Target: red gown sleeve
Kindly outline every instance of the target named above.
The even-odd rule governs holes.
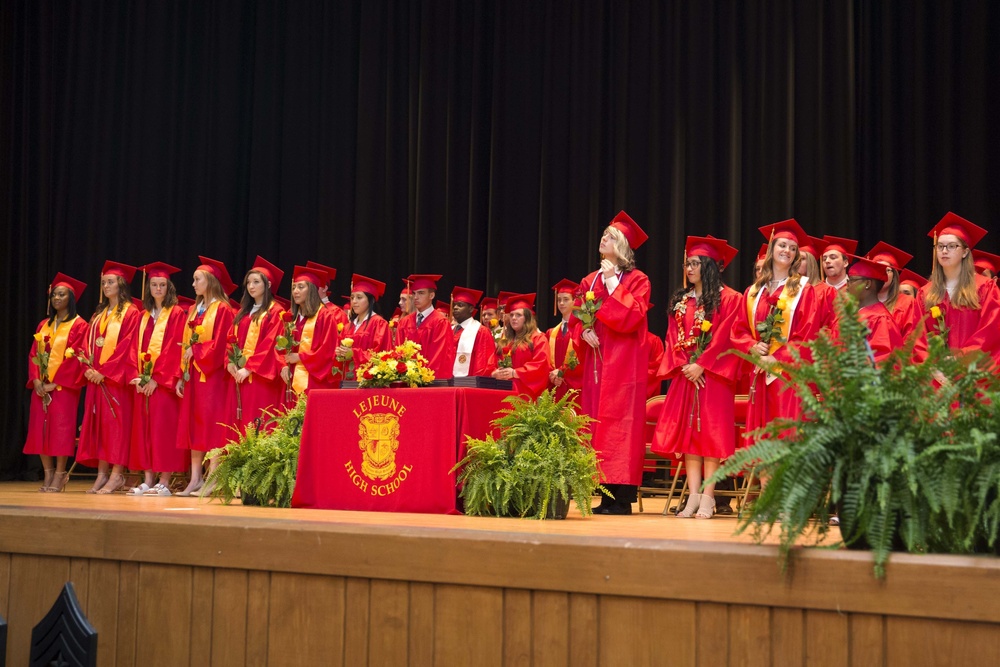
[[[335,349],[338,341],[335,318],[332,314],[332,309],[326,308],[320,308],[313,331],[313,338],[310,352],[299,351],[299,359],[311,376],[328,381],[332,379],[332,372],[335,362]]]
[[[390,329],[386,320],[380,316],[373,316],[367,323],[368,329],[365,334],[365,342],[360,348],[356,339],[354,346],[354,359],[356,368],[369,361],[373,353],[390,350],[393,346]]]
[[[119,331],[115,349],[106,362],[102,364],[97,360],[99,353],[95,354],[95,365],[99,373],[116,385],[123,386],[136,376],[135,359],[135,340],[138,335],[138,327],[141,316],[138,309],[130,304],[124,315]]]
[[[634,332],[646,321],[650,292],[650,284],[648,278],[641,271],[630,271],[620,275],[620,282],[613,294],[609,295],[600,276],[595,282],[593,290],[597,299],[603,302],[597,313],[597,319],[614,331],[625,333]]]
[[[245,368],[251,372],[272,381],[279,376],[281,368],[284,364],[283,359],[276,354],[274,350],[276,338],[283,332],[284,328],[281,318],[282,307],[274,302],[268,312],[262,316],[257,341],[254,352],[247,360]]]
[[[658,374],[658,370],[665,355],[665,348],[663,340],[651,332],[647,332],[647,336],[649,343],[649,362],[647,370],[647,398],[657,395],[659,392],[661,380]]]
[[[520,394],[527,394],[533,398],[538,396],[548,387],[548,375],[551,369],[548,358],[547,345],[544,334],[536,331],[532,336],[530,345],[521,345],[512,353],[512,367],[516,374],[514,385],[515,391]]]
[[[787,342],[777,349],[773,355],[779,364],[790,364],[794,362],[791,350],[797,350],[804,360],[810,360],[809,350],[801,345],[815,338],[818,331],[816,319],[817,308],[816,304],[817,292],[807,285],[800,288],[803,292],[800,297],[796,306]]]
[[[57,384],[64,387],[79,388],[88,384],[84,375],[86,368],[74,357],[63,361],[53,381]],[[86,338],[89,328],[85,319],[78,317],[74,322],[68,335],[67,348],[72,348],[78,354],[82,353],[86,344]]]
[[[440,313],[435,313],[436,317],[430,318],[421,325],[420,329],[428,329],[418,341],[422,344],[421,352],[428,360],[430,368],[434,370],[436,380],[452,378],[456,348],[455,348],[453,332],[447,320]]]
[[[186,322],[186,313],[180,308],[175,306],[171,309],[164,334],[160,353],[154,365],[152,376],[157,384],[173,390],[182,376],[181,365],[181,360],[183,352],[182,344]],[[139,337],[137,332],[136,337],[136,350],[139,345]],[[153,326],[152,322],[146,326]]]
[[[469,367],[469,375],[480,376],[489,376],[496,368],[496,364],[495,343],[492,335],[487,327],[481,326],[477,332]]]
[[[208,376],[226,367],[228,360],[228,335],[232,327],[234,315],[228,304],[219,302],[216,313],[211,340],[201,341],[192,346],[192,360],[198,370]]]

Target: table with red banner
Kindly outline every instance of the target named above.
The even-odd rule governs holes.
[[[509,392],[491,389],[428,387],[424,388],[315,390],[309,394],[303,425],[296,483],[291,506],[301,508],[427,513],[456,513],[456,474],[449,472],[464,455],[466,436],[482,438],[488,433],[496,434],[490,424]]]

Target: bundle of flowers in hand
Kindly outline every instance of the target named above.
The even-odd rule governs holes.
[[[49,383],[48,371],[48,367],[51,351],[51,337],[39,332],[33,335],[36,342],[37,354],[31,358],[31,362],[38,366],[40,378],[42,383]],[[51,394],[45,393],[42,397],[42,402],[43,408],[47,413],[47,406],[51,403],[52,399]],[[71,358],[71,354],[66,358]]]
[[[205,329],[203,325],[193,320],[188,322],[188,326],[190,330],[190,335],[187,342],[181,343],[183,351],[185,352],[196,344],[200,342],[200,337],[205,334]],[[190,361],[182,363],[183,379],[185,383],[190,381]]]
[[[584,331],[593,330],[595,324],[597,320],[597,314],[603,302],[602,300],[596,298],[595,293],[591,290],[587,290],[583,296],[583,301],[578,308],[574,305],[573,313],[581,322]],[[598,376],[597,365],[593,367],[595,385],[598,381]],[[603,356],[599,347],[595,349],[603,365]]]
[[[358,367],[359,388],[383,388],[395,383],[404,383],[411,387],[424,386],[431,384],[435,378],[434,373],[427,365],[427,359],[420,353],[421,345],[411,341],[406,341],[391,350],[372,354],[367,362]]]

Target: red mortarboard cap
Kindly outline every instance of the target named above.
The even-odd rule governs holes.
[[[181,269],[162,262],[153,262],[138,268],[147,274],[148,278],[164,278],[169,279],[172,274],[178,273]]]
[[[321,272],[325,282],[317,285],[317,287],[322,288],[328,287],[329,283],[336,278],[337,271],[336,269],[310,260],[307,262],[306,266],[310,268],[317,269]]]
[[[805,243],[799,247],[800,253],[807,253],[811,255],[818,261],[822,254],[819,250],[819,248],[824,248],[826,244],[822,240],[812,236],[807,235]]]
[[[845,255],[855,255],[857,250],[858,241],[829,235],[824,235],[823,240],[826,244],[823,254],[828,251],[833,250],[837,251]]]
[[[314,264],[311,266],[296,265],[293,270],[293,282],[297,282],[304,281],[309,282],[318,288],[325,287],[328,283],[327,274],[319,267]]]
[[[498,305],[498,301],[496,298],[489,297],[482,299],[479,307],[483,310],[496,310]]]
[[[1000,256],[983,251],[977,250],[973,250],[973,258],[976,269],[981,270],[989,270],[995,275],[1000,274]]]
[[[132,296],[131,300],[132,304],[139,310],[144,310],[144,305],[143,300]]]
[[[533,312],[534,304],[536,293],[532,293],[530,294],[513,294],[508,297],[505,308],[505,312],[509,312],[521,308],[525,308]]]
[[[685,253],[686,257],[694,257],[705,256],[717,262],[723,261],[725,257],[726,253],[725,249],[728,245],[725,240],[710,237],[688,236],[686,240]]]
[[[284,310],[289,311],[291,307],[291,301],[282,297],[276,295],[272,295],[274,299]]]
[[[912,255],[883,241],[879,241],[865,256],[875,262],[885,263],[898,271],[904,268],[913,257]]]
[[[441,312],[450,318],[451,316],[451,303],[438,300],[435,303],[435,309]]]
[[[562,279],[551,288],[557,295],[560,293],[567,293],[573,295],[579,290],[579,283],[568,279]]]
[[[270,287],[272,294],[277,292],[283,278],[284,272],[279,268],[264,258],[258,255],[255,260],[251,270],[259,272],[266,276],[270,283]]]
[[[410,283],[408,279],[403,279],[404,284],[404,288],[400,291],[401,296],[408,295],[412,295],[412,291]]]
[[[50,293],[56,286],[66,286],[73,294],[77,302],[84,291],[87,285],[84,283],[60,272],[56,274],[51,283],[49,289]]]
[[[952,212],[948,212],[935,226],[928,234],[936,241],[940,236],[948,234],[957,236],[960,239],[970,248],[974,248],[977,243],[986,235],[987,231],[981,227],[957,215]]]
[[[108,260],[105,262],[100,275],[114,275],[121,276],[127,283],[131,283],[134,277],[136,271],[136,267],[121,263]]]
[[[907,283],[911,284],[917,289],[918,289],[927,284],[928,280],[908,269],[902,269],[899,274],[900,278],[900,284]]]
[[[757,261],[761,261],[765,259],[767,254],[768,247],[769,243],[764,243],[759,250],[756,259]]]
[[[398,306],[394,311],[390,319],[397,319],[401,317],[403,312],[401,310]]]
[[[406,280],[409,284],[411,290],[427,289],[436,291],[436,282],[442,278],[442,275],[436,274],[411,274]]]
[[[498,301],[498,305],[505,308],[507,302],[510,297],[517,295],[517,293],[509,292],[505,291],[501,291],[498,295],[497,299]]]
[[[887,267],[873,260],[863,257],[853,255],[849,255],[848,259],[852,262],[847,271],[848,275],[854,277],[859,277],[878,280],[885,283],[888,280]]]
[[[630,247],[634,250],[641,246],[649,237],[623,209],[614,217],[609,226],[616,228],[623,233]]]
[[[224,294],[229,295],[235,290],[237,286],[231,279],[227,269],[223,263],[217,260],[202,256],[198,256],[201,263],[196,269],[202,270],[212,274],[219,282],[223,290]]]
[[[342,307],[346,311],[351,310],[351,305],[352,295],[342,295],[341,298],[346,300]]]
[[[351,288],[351,292],[364,292],[374,295],[376,299],[381,298],[385,291],[386,283],[355,273],[352,277]]]
[[[455,286],[452,291],[451,296],[452,301],[460,301],[475,306],[477,305],[482,297],[483,292],[468,288]]]
[[[796,245],[800,247],[808,241],[809,237],[797,221],[793,218],[763,226],[759,228],[764,237],[770,242],[772,238],[784,238],[792,240]]]
[[[195,300],[185,296],[178,295],[177,299],[178,301],[178,306],[183,310],[187,312],[191,307],[195,305]]]

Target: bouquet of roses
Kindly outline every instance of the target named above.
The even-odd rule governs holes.
[[[48,366],[51,353],[51,337],[39,332],[33,335],[36,342],[36,354],[31,358],[31,362],[38,366],[41,382],[44,384],[49,382],[48,371]],[[47,407],[51,403],[52,399],[49,393],[45,393],[42,397],[43,410],[47,413]]]
[[[597,300],[595,294],[592,290],[588,290],[584,295],[584,299],[579,308],[574,307],[573,314],[581,321],[584,332],[593,329],[597,319],[597,314],[602,304],[602,300]],[[595,363],[594,368],[594,378],[596,384],[598,381],[598,375],[597,366]],[[596,351],[603,365],[603,357],[599,346]]]
[[[420,352],[421,346],[413,341],[406,341],[391,350],[373,353],[369,360],[358,368],[359,386],[363,388],[386,387],[395,382],[402,382],[411,387],[430,385],[434,379],[434,372],[426,366],[427,361]]]
[[[499,350],[500,354],[500,358],[497,364],[498,368],[512,368],[512,346],[508,344],[504,346]]]
[[[227,341],[228,344],[227,349],[228,362],[233,365],[239,370],[245,367],[247,362],[247,358],[239,345],[236,331],[230,331]],[[236,381],[235,388],[237,403],[237,420],[242,420],[242,409],[240,389],[240,384]]]
[[[188,326],[191,332],[188,341],[182,344],[183,351],[185,352],[200,341],[200,337],[205,334],[205,329],[203,325],[192,320],[188,322]],[[190,379],[190,361],[183,362],[183,379],[186,384]]]

